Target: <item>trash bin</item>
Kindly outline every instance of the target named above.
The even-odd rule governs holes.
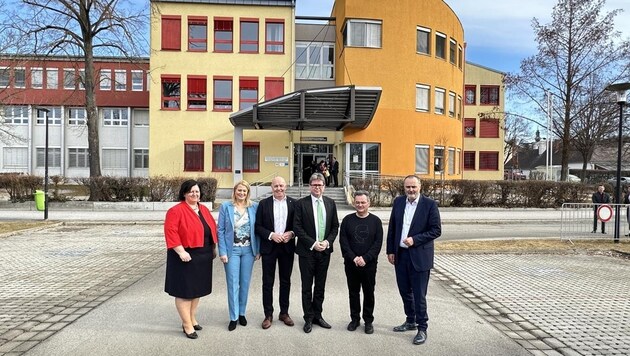
[[[36,190],[34,194],[34,197],[36,208],[39,211],[44,211],[45,209],[45,196],[44,192],[40,190]]]

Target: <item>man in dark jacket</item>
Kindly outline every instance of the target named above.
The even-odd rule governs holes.
[[[593,193],[592,198],[592,203],[594,204],[593,229],[592,233],[596,233],[597,229],[597,225],[598,215],[597,213],[599,208],[602,204],[610,204],[610,198],[609,194],[605,193],[603,184],[600,184],[597,189],[597,192]],[[601,223],[601,230],[602,234],[605,234],[605,223],[603,220]]]

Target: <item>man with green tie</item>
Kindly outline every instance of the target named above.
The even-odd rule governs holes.
[[[299,266],[301,275],[302,293],[302,302],[305,324],[303,328],[305,333],[311,333],[312,325],[315,324],[327,329],[332,327],[322,318],[322,311],[327,273],[334,242],[338,233],[339,225],[335,201],[322,195],[325,189],[325,177],[320,173],[314,173],[309,180],[311,194],[297,201],[295,208],[294,232],[297,239],[296,252],[299,257]]]

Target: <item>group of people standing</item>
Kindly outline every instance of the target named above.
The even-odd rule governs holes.
[[[212,292],[212,260],[218,255],[225,268],[227,286],[229,317],[228,330],[233,331],[238,325],[247,326],[246,311],[248,294],[254,262],[262,258],[262,291],[264,318],[261,325],[264,330],[270,328],[274,320],[273,288],[277,266],[279,279],[279,311],[278,320],[289,326],[296,325],[289,314],[291,278],[296,253],[301,277],[301,297],[304,322],[303,331],[310,334],[315,324],[328,330],[332,327],[323,317],[323,306],[328,269],[334,243],[338,234],[349,293],[350,321],[346,330],[353,331],[360,327],[362,317],[366,334],[373,334],[376,275],[378,258],[383,244],[382,220],[369,212],[370,201],[368,192],[358,191],[353,194],[355,213],[344,216],[340,226],[335,201],[323,195],[326,185],[326,177],[320,173],[313,173],[309,178],[310,195],[298,200],[286,196],[286,181],[281,177],[274,177],[271,187],[274,194],[258,203],[251,202],[249,184],[243,180],[234,186],[232,200],[221,204],[217,225],[206,207],[199,203],[201,196],[198,183],[192,180],[183,183],[179,193],[180,203],[167,211],[164,230],[168,247],[165,292],[174,297],[184,333],[189,338],[195,339],[202,328],[195,316],[200,298]],[[441,235],[441,224],[437,203],[420,194],[420,179],[414,175],[404,178],[405,195],[395,199],[391,213],[386,243],[387,260],[395,266],[396,280],[406,316],[405,322],[393,328],[395,332],[418,330],[412,342],[419,345],[426,341],[428,322],[426,297],[430,272],[433,265],[433,240]],[[360,296],[363,291],[363,307]]]
[[[338,187],[339,163],[336,158],[337,157],[332,157],[331,161],[321,160],[318,164],[317,160],[312,162],[309,170],[310,174],[317,173],[322,174],[325,179],[326,186],[331,186]]]

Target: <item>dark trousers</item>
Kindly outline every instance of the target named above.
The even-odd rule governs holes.
[[[426,298],[430,274],[430,270],[424,271],[416,271],[413,266],[409,251],[403,248],[399,248],[395,267],[396,277],[398,288],[403,301],[404,309],[406,316],[406,322],[411,323],[415,322],[418,326],[419,330],[427,330],[428,324],[428,318]]]
[[[315,252],[307,257],[299,256],[299,266],[301,275],[302,293],[302,305],[305,321],[311,321],[322,317],[322,310],[324,298],[325,286],[330,259],[330,254],[321,252]]]
[[[597,230],[597,223],[598,219],[597,214],[597,208],[594,209],[593,222],[593,232],[596,232]],[[601,224],[601,232],[604,233],[605,231],[605,222],[602,221]]]
[[[360,292],[363,288],[364,303],[363,304],[363,319],[365,324],[371,324],[374,319],[373,313],[374,309],[375,301],[374,293],[376,281],[376,276],[377,264],[369,264],[364,267],[358,267],[351,261],[345,261],[345,271],[349,293],[350,316],[352,321],[360,321],[361,305]]]
[[[275,277],[276,265],[278,266],[279,286],[279,296],[280,314],[288,314],[291,282],[291,278],[294,260],[294,253],[288,253],[280,246],[274,246],[271,253],[262,255],[262,297],[265,316],[272,316],[274,311],[273,304],[273,289]]]
[[[338,172],[333,172],[335,173],[331,173],[332,179],[335,187],[339,186],[338,185]]]

